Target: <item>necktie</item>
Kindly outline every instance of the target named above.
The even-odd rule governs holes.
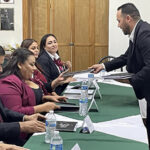
[[[131,50],[131,55],[133,52],[133,43],[130,39],[129,45]]]
[[[63,64],[60,59],[56,59],[58,60],[54,59],[54,63],[58,66],[61,72],[63,72],[64,68],[63,70]]]

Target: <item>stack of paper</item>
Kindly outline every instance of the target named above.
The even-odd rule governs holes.
[[[57,121],[56,126],[56,130],[61,131],[66,131],[71,132],[76,131],[77,123],[77,122],[63,121]]]
[[[67,77],[76,75],[76,74],[89,73],[94,71],[94,69],[86,69],[88,70],[84,70],[73,72],[67,72],[62,75],[63,77]]]
[[[65,94],[78,94],[79,95],[80,94],[81,96],[81,89],[69,89],[69,88],[65,90],[64,93]],[[88,95],[92,95],[94,91],[95,90],[88,90]]]
[[[127,79],[131,78],[134,74],[133,73],[129,73],[125,72],[126,73],[116,73],[108,75],[101,76],[103,77],[101,78],[108,79]]]

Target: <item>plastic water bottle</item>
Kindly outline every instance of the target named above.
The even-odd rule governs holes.
[[[100,71],[100,76],[102,79],[104,75],[105,77],[106,73],[106,69],[105,71],[104,69]]]
[[[94,74],[93,73],[89,73],[88,76],[88,88],[93,88],[93,86]]]
[[[79,101],[79,115],[82,116],[86,116],[88,109],[88,82],[87,81],[83,81],[81,87],[81,97]]]
[[[50,143],[52,136],[53,138],[54,132],[56,129],[56,118],[54,114],[54,111],[52,110],[50,110],[48,114],[46,116],[46,128],[45,141],[46,143]]]
[[[83,82],[82,80],[81,89],[81,99],[84,99],[88,97],[88,81],[84,80]]]
[[[50,145],[50,150],[63,150],[63,141],[60,135],[59,136],[59,131],[54,131],[54,135],[51,140]]]

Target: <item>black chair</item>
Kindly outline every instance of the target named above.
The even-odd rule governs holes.
[[[98,63],[100,63],[98,64],[108,61],[112,61],[110,60],[117,58],[113,56],[106,56],[102,58],[101,58]],[[121,68],[121,72],[123,72],[123,68],[121,66],[120,70]]]

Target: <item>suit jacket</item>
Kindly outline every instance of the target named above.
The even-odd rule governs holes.
[[[19,140],[20,132],[20,126],[18,122],[18,121],[22,121],[24,115],[10,110],[6,108],[5,109],[0,100],[0,114],[4,122],[2,123],[0,123],[0,141],[4,141],[8,143],[16,144],[18,143],[16,143],[17,139],[19,144],[20,138]]]
[[[143,22],[141,19],[136,26],[134,36],[133,43],[130,43],[130,44],[127,50],[124,54],[117,58],[109,62],[104,63],[105,66],[107,71],[112,71],[110,70],[116,69],[122,67],[126,65],[127,67],[127,71],[130,73],[134,73],[133,77],[130,80],[130,82],[134,89],[136,95],[138,99],[146,98],[147,101],[150,101],[150,91],[149,93],[150,85],[150,26],[147,22]]]
[[[0,79],[0,97],[3,104],[3,105],[9,109],[25,114],[29,115],[34,113],[34,107],[36,104],[35,96],[33,91],[26,83],[22,81],[15,75],[10,75],[4,78]]]
[[[58,69],[55,64],[51,57],[50,57],[46,51],[44,51],[39,57],[37,60],[37,61],[40,65],[44,71],[44,74],[48,82],[52,82],[54,80],[58,77],[60,73],[59,73]],[[55,90],[57,94],[61,94],[65,88],[66,88],[67,84],[65,84],[61,86],[58,86]]]

